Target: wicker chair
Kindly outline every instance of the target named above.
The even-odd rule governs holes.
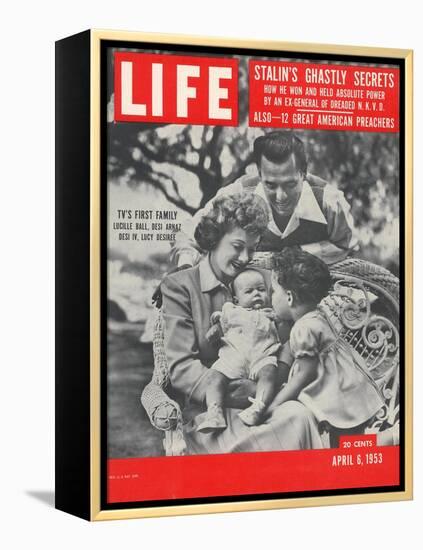
[[[322,305],[330,322],[336,331],[353,349],[363,360],[369,372],[378,386],[385,400],[385,407],[367,424],[366,433],[378,433],[388,430],[395,434],[394,439],[398,439],[399,427],[399,385],[400,381],[399,362],[399,280],[387,270],[364,260],[354,259],[347,259],[330,267],[334,285],[328,297],[323,300]],[[184,455],[186,451],[183,430],[183,418],[179,404],[168,396],[170,386],[168,369],[164,345],[164,331],[162,315],[160,310],[156,323],[153,342],[154,362],[154,370],[152,379],[142,392],[141,401],[153,426],[164,432],[164,448],[167,456]],[[257,253],[252,262],[261,268],[273,269],[273,253]],[[330,446],[330,438],[326,432],[326,446]]]

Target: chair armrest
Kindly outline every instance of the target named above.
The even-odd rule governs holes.
[[[175,429],[181,417],[181,413],[179,405],[174,400],[170,399],[163,389],[154,382],[150,382],[144,389],[141,396],[141,402],[153,426],[158,429],[165,431]]]

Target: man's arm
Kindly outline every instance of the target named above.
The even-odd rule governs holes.
[[[181,229],[176,235],[175,241],[172,246],[170,254],[170,260],[172,264],[179,267],[183,265],[188,265],[193,266],[197,264],[201,258],[201,252],[194,238],[195,229],[202,217],[212,209],[213,205],[213,199],[211,199],[202,209],[198,210],[194,216],[186,219],[181,222]],[[233,183],[221,189],[217,192],[216,196],[242,191],[242,183],[238,180]]]
[[[301,249],[322,259],[326,264],[330,265],[343,260],[353,252],[358,249],[358,241],[353,219],[350,210],[350,206],[346,200],[342,192],[326,184],[323,199],[323,212],[327,221],[328,240],[302,245]]]
[[[207,204],[203,209],[199,210],[192,218],[187,218],[181,222],[181,230],[176,233],[175,241],[172,244],[170,254],[170,261],[172,265],[179,267],[183,265],[195,266],[200,260],[201,256],[201,252],[194,238],[195,228],[201,218],[207,211]]]

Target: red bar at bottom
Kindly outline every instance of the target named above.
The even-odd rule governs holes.
[[[108,459],[107,502],[112,503],[209,497],[315,491],[338,489],[396,486],[400,483],[399,447],[352,447],[348,449],[339,449],[271,452],[194,456],[116,459]]]

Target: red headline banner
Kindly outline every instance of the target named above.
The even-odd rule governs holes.
[[[115,52],[114,57],[115,83],[114,114],[115,121],[127,121],[186,124],[238,126],[238,60],[231,58],[220,58]]]
[[[378,68],[358,66],[302,63],[250,60],[249,65],[249,126],[334,130],[348,130],[382,132],[399,132],[399,68]]]
[[[114,459],[108,460],[108,503],[245,495],[391,486],[398,486],[400,481],[399,447],[376,447],[375,440],[366,436],[362,439],[342,438],[340,449],[301,451],[292,451],[173,457]],[[345,447],[345,441],[352,444]]]

